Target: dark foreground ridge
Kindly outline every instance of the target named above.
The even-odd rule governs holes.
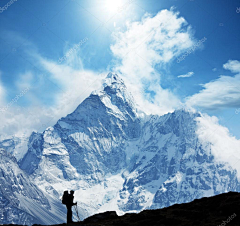
[[[190,203],[180,204],[176,204],[170,207],[165,208],[156,210],[145,210],[138,214],[130,213],[132,214],[126,214],[123,216],[119,216],[114,212],[108,212],[97,214],[86,219],[82,222],[78,222],[67,225],[76,226],[80,225],[93,226],[186,226],[184,225],[191,226],[190,225],[194,226],[198,225],[205,226],[240,226],[240,193],[234,192],[229,192],[212,197],[199,199],[195,200]],[[67,224],[61,224],[62,226]]]

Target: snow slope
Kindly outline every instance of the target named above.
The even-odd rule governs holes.
[[[65,214],[65,210],[59,205],[59,201],[45,194],[35,185],[29,180],[28,176],[19,167],[15,158],[5,150],[1,149],[0,152],[0,202],[1,210],[0,214],[1,224],[5,224],[9,223],[30,225],[34,223],[46,224],[50,223],[53,224],[65,220],[63,217]]]

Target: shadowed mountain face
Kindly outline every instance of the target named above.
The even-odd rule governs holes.
[[[62,118],[53,126],[48,128],[42,133],[32,133],[28,142],[28,149],[24,157],[17,163],[27,176],[30,181],[45,194],[58,201],[55,206],[59,208],[63,206],[59,200],[64,190],[75,190],[75,200],[80,205],[79,214],[82,219],[97,213],[107,211],[116,211],[119,215],[129,211],[138,212],[147,209],[154,209],[167,207],[179,203],[189,202],[198,198],[211,196],[230,191],[240,191],[240,187],[236,171],[226,162],[221,162],[212,154],[211,143],[203,144],[197,133],[198,125],[198,119],[202,117],[200,113],[192,112],[185,110],[177,110],[162,116],[154,115],[147,116],[137,108],[133,99],[122,80],[115,74],[110,73],[105,80],[101,90],[95,91],[78,106],[74,112]],[[5,146],[9,143],[11,152],[16,149],[12,141],[2,142]],[[10,213],[10,206],[6,213]],[[6,223],[10,222],[17,223],[6,220]]]
[[[90,217],[81,222],[69,224],[75,226],[81,225],[90,226],[148,226],[194,226],[198,225],[205,226],[240,226],[240,193],[231,192],[227,193],[208,198],[204,198],[194,201],[190,203],[180,204],[176,204],[170,207],[154,210],[145,210],[137,214],[126,214],[122,216],[117,216],[115,212],[107,212],[98,214]]]

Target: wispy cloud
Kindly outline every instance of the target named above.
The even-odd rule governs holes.
[[[239,90],[240,84],[240,62],[236,60],[231,60],[222,66],[226,69],[230,70],[235,73],[239,73],[234,76],[229,76],[221,75],[218,79],[214,80],[202,85],[204,89],[197,93],[192,96],[188,97],[185,103],[190,106],[195,106],[207,109],[214,109],[214,110],[226,108],[240,108],[240,88]]]
[[[106,73],[99,74],[92,71],[81,71],[75,70],[64,64],[60,65],[56,62],[50,61],[46,59],[42,58],[42,62],[43,66],[50,76],[48,79],[52,81],[61,88],[54,95],[55,102],[51,105],[46,105],[40,102],[36,95],[30,95],[30,99],[36,103],[25,107],[20,106],[17,104],[8,104],[5,99],[0,107],[6,109],[3,107],[8,106],[5,111],[0,112],[1,116],[0,129],[0,139],[5,139],[10,137],[13,135],[21,137],[24,133],[28,137],[32,131],[36,131],[40,132],[44,130],[49,126],[54,125],[60,118],[65,116],[76,109],[76,108],[84,99],[90,95],[92,91],[101,87],[101,81],[106,75]],[[1,92],[1,85],[0,90]]]
[[[193,53],[199,48],[202,46],[202,42],[203,43],[208,39],[205,37],[203,38],[196,43],[195,43],[193,47],[187,51],[180,57],[177,59],[177,63],[179,63],[184,60],[185,60],[185,58],[189,56],[189,55]]]
[[[178,78],[183,78],[192,77],[194,74],[194,72],[188,72],[187,74],[179,75]]]
[[[60,106],[61,110],[57,115],[61,114],[65,115],[73,111],[84,99],[90,95],[92,91],[100,88],[102,80],[107,74],[107,72],[97,73],[93,71],[83,70],[77,70],[65,64],[59,65],[58,63],[42,58],[41,63],[46,70],[50,73],[50,79],[57,82],[61,88],[60,93],[56,97],[56,106],[55,110],[58,111],[60,110],[57,110]]]
[[[196,133],[198,136],[203,146],[203,148],[213,155],[216,159],[217,160],[221,162],[228,162],[232,168],[237,170],[238,174],[239,179],[240,177],[240,160],[239,156],[240,144],[240,140],[238,140],[234,137],[230,135],[229,130],[225,127],[221,126],[218,121],[217,117],[213,116],[211,117],[206,114],[203,114],[202,117],[198,117],[196,120],[198,125]]]
[[[28,59],[30,64],[34,65],[36,70],[30,69],[26,69],[25,73],[16,73],[14,84],[17,95],[13,95],[13,100],[6,100],[6,90],[0,80],[0,108],[5,110],[0,112],[1,116],[0,125],[0,140],[8,138],[14,135],[20,137],[24,134],[28,137],[32,131],[42,131],[48,127],[54,125],[58,119],[65,116],[71,112],[94,90],[99,88],[101,84],[101,79],[108,73],[97,73],[93,71],[84,70],[82,65],[81,58],[78,54],[79,47],[65,58],[61,63],[57,60],[51,60],[39,54],[34,44],[29,42],[17,34],[7,33],[10,41],[15,36],[15,44],[24,43],[24,52],[21,54]],[[27,104],[23,105],[18,103],[19,95],[23,99],[27,100]],[[30,90],[23,95],[21,93],[29,89]],[[67,53],[70,49],[65,49]],[[46,97],[46,101],[41,100]]]
[[[240,73],[240,62],[237,60],[230,60],[225,64],[224,63],[223,68],[227,70],[229,70],[233,73]]]
[[[115,70],[120,72],[124,75],[133,95],[142,109],[145,109],[147,113],[151,113],[162,114],[173,110],[181,104],[180,100],[170,90],[161,88],[161,76],[159,72],[161,67],[164,67],[174,59],[194,45],[195,41],[192,35],[192,30],[183,17],[179,17],[179,13],[172,10],[162,10],[154,16],[147,14],[143,17],[141,21],[129,23],[127,25],[127,30],[124,32],[118,32],[114,34],[115,44],[110,47],[117,61],[115,66]],[[159,70],[154,69],[157,65]],[[151,95],[146,94],[151,92]]]

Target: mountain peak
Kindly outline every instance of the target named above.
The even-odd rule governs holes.
[[[107,78],[111,78],[116,79],[114,80],[120,79],[118,75],[115,73],[111,72],[110,71],[106,77]]]
[[[106,87],[110,87],[116,90],[117,89],[126,88],[126,87],[123,80],[115,73],[110,72],[106,77],[103,83],[104,90]]]
[[[111,101],[113,105],[117,105],[121,102],[115,100],[117,99],[115,98],[119,99],[119,98],[123,100],[122,104],[124,103],[128,103],[131,107],[135,109],[135,106],[133,98],[130,92],[128,92],[127,87],[126,87],[124,82],[120,77],[120,76],[115,73],[111,72],[110,72],[103,81],[102,86],[103,87],[99,90],[96,90],[91,93],[93,95],[98,95],[103,102],[103,99],[107,97],[110,98]]]
[[[115,94],[121,92],[119,93],[124,92],[126,91],[126,87],[124,82],[116,73],[110,72],[108,74],[102,82],[102,87],[100,89],[94,90],[91,94],[95,95],[99,95],[100,96],[108,90],[109,91],[111,90],[112,95],[114,92]]]
[[[78,106],[74,112],[63,118],[59,121],[68,121],[68,120],[72,121],[77,120],[77,121],[84,120],[89,118],[89,109],[95,110],[92,117],[96,119],[96,125],[103,117],[105,122],[105,114],[113,116],[124,121],[124,120],[128,122],[134,120],[138,117],[138,111],[135,104],[134,100],[130,92],[129,93],[125,85],[123,80],[117,74],[110,72],[105,78],[100,89],[93,91],[88,98],[87,98]],[[63,128],[67,126],[62,124],[64,123],[60,123]],[[88,120],[85,125],[89,126]]]

